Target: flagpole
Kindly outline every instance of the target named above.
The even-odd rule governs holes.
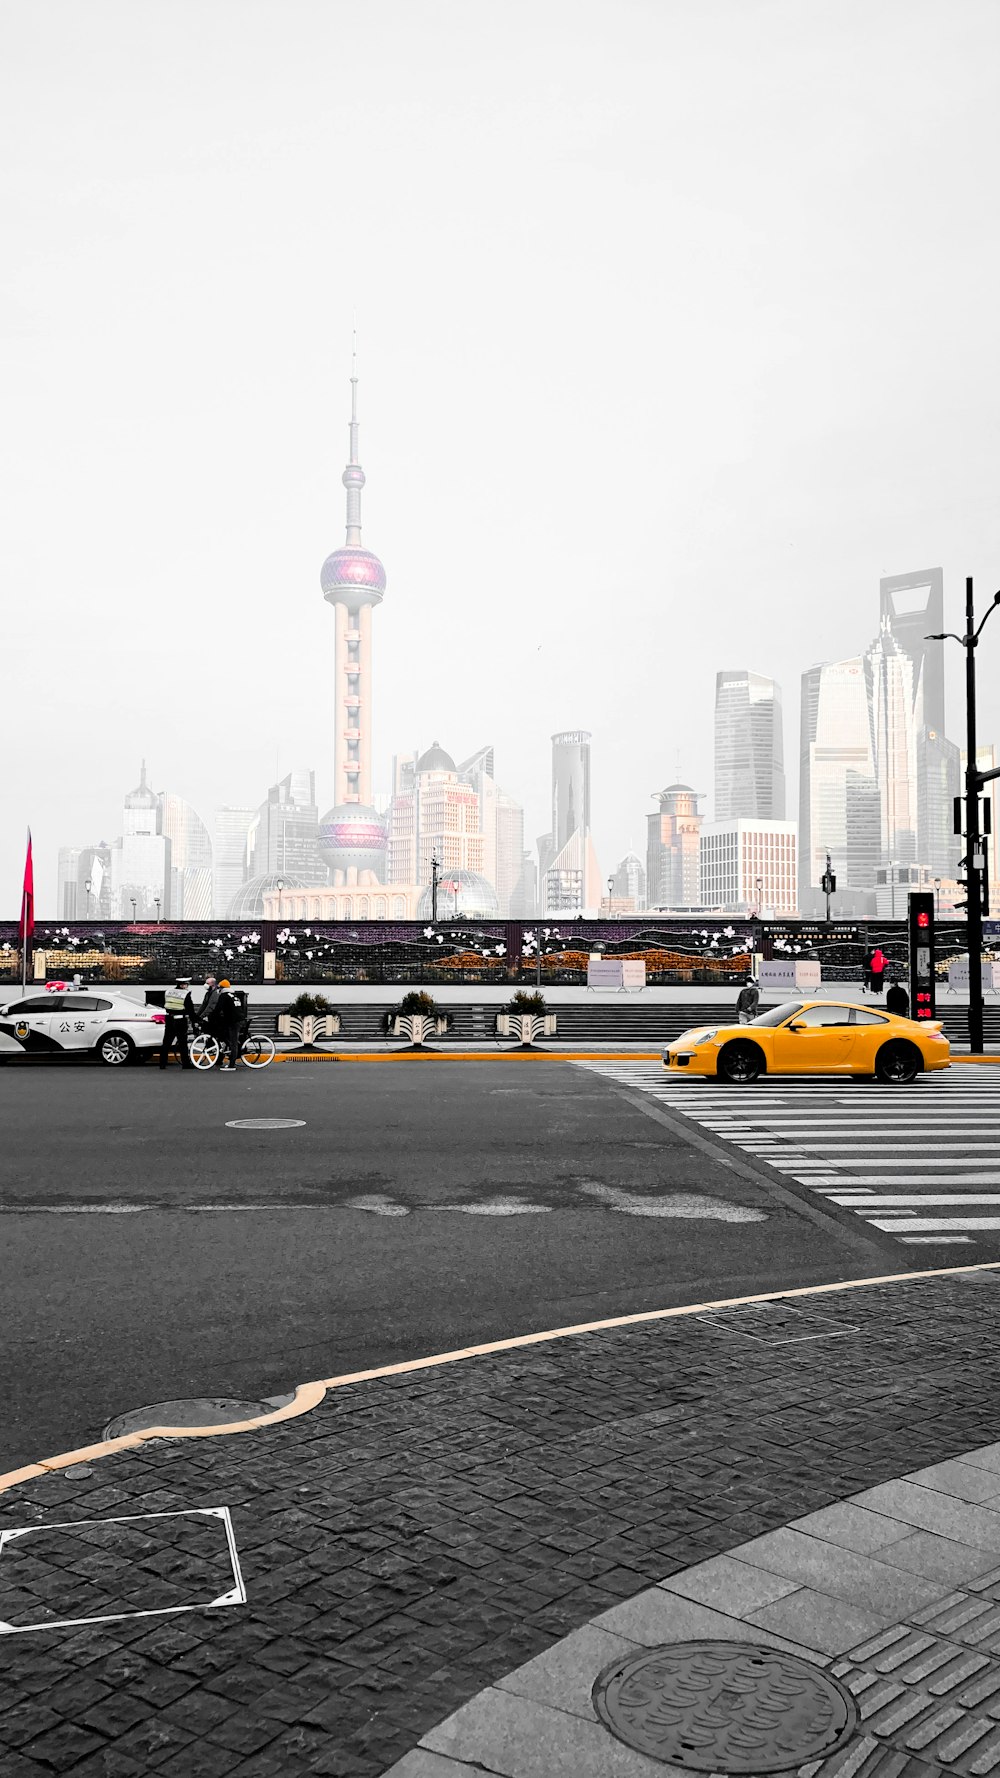
[[[26,908],[27,900],[26,891],[22,887],[21,930],[22,972],[22,992],[26,991],[27,941],[27,931]]]

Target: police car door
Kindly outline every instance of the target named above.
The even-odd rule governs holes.
[[[64,998],[60,1016],[54,1023],[63,1047],[75,1049],[92,1049],[97,1042],[98,1037],[112,1003],[84,993],[67,993]]]
[[[40,1053],[58,1050],[61,1046],[52,1036],[53,1011],[61,997],[46,994],[30,996],[9,1005],[0,1024],[0,1034],[4,1039],[3,1048],[7,1051],[18,1049],[26,1053]]]

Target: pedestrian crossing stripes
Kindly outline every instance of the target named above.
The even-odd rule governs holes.
[[[901,1087],[836,1078],[772,1077],[745,1087],[667,1075],[657,1062],[580,1061],[574,1065],[645,1093],[717,1137],[908,1245],[967,1244],[1000,1234],[1000,1069],[957,1067]]]

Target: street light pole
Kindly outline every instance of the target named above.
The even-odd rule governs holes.
[[[966,577],[966,634],[942,633],[925,638],[936,640],[955,639],[966,650],[966,771],[965,804],[967,942],[969,962],[969,1032],[971,1053],[982,1053],[984,1048],[982,969],[984,856],[979,814],[979,794],[986,783],[1000,776],[1000,767],[984,773],[977,768],[976,669],[975,652],[984,624],[1000,602],[999,590],[977,629],[975,625],[973,578]]]
[[[610,875],[607,880],[608,896],[608,916],[610,919],[612,910],[611,906],[614,884],[614,877]]]
[[[432,898],[431,905],[431,916],[432,924],[436,924],[438,917],[438,894],[439,862],[436,857],[432,855],[431,866],[432,870],[431,893]]]

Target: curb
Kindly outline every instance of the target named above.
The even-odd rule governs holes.
[[[570,1062],[586,1060],[603,1061],[661,1061],[661,1052],[637,1049],[592,1051],[588,1050],[553,1050],[448,1051],[429,1048],[381,1053],[364,1053],[341,1051],[304,1054],[294,1052],[276,1053],[274,1062],[332,1062],[381,1063],[419,1061],[512,1061],[516,1062],[545,1061]],[[952,1054],[950,1060],[953,1065],[975,1064],[1000,1065],[1000,1056]]]
[[[415,1373],[436,1366],[598,1331],[707,1313],[740,1306],[934,1278],[1000,1270],[1000,1261],[869,1277],[714,1300],[655,1311],[647,1311],[523,1335],[298,1385],[292,1402],[274,1412],[245,1421],[198,1428],[153,1427],[117,1439],[99,1442],[0,1474],[0,1495],[27,1481],[86,1462],[94,1462],[122,1450],[134,1448],[154,1439],[218,1437],[256,1430],[294,1418],[319,1406],[329,1390],[383,1377]]]

